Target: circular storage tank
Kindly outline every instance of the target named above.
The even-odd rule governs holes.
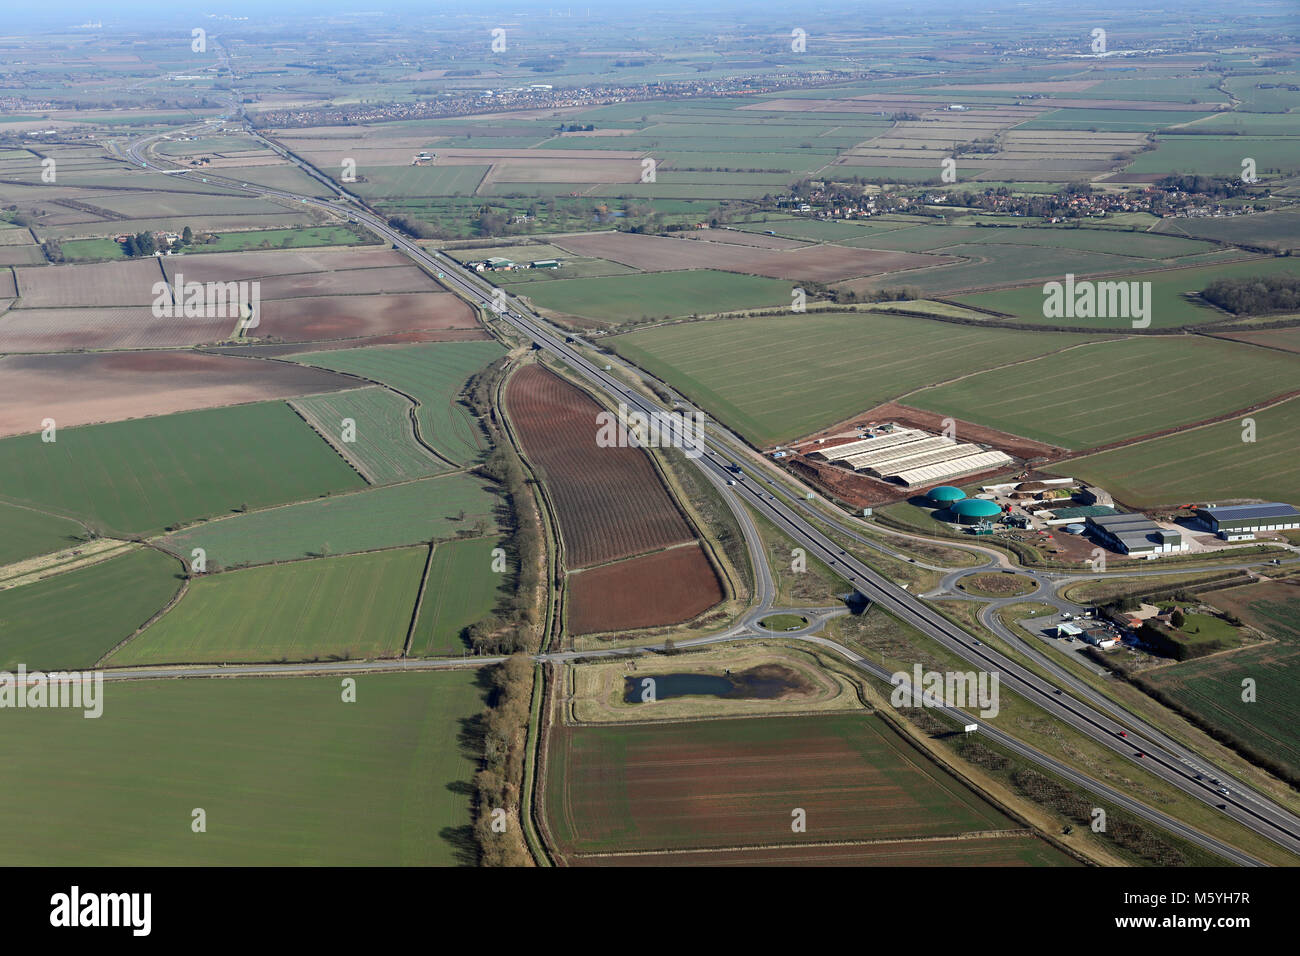
[[[939,486],[930,490],[927,496],[932,503],[939,507],[946,507],[958,501],[965,499],[966,495],[958,488],[951,486]]]
[[[960,524],[973,524],[984,519],[991,519],[1000,515],[1001,510],[997,504],[991,501],[973,498],[968,498],[950,505],[950,510]]]
[[[1068,533],[1077,535],[1083,533],[1086,529],[1086,525],[1081,523],[1072,523],[1065,526],[1065,529]]]

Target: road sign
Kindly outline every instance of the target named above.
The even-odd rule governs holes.
[[[964,726],[964,732],[969,733],[974,732],[978,730],[978,724],[969,724]]]

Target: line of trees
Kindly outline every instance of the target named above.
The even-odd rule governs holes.
[[[483,751],[483,763],[474,780],[476,806],[474,832],[480,855],[479,863],[484,866],[526,866],[532,863],[521,829],[521,795],[527,734],[534,680],[534,664],[527,655],[520,653],[493,667],[485,674],[491,686],[488,705],[477,719]]]

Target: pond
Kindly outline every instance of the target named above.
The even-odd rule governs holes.
[[[775,699],[804,688],[806,684],[795,670],[779,665],[763,665],[729,675],[698,673],[679,673],[631,675],[625,677],[624,704],[651,702],[686,696],[709,696],[731,699]]]

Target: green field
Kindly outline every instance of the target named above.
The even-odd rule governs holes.
[[[424,543],[434,539],[451,539],[464,530],[471,532],[480,519],[495,527],[495,512],[502,504],[486,480],[467,474],[456,474],[312,500],[208,522],[160,540],[159,544],[188,560],[194,547],[205,549],[209,572],[247,564],[255,564]]]
[[[197,578],[179,604],[111,657],[109,664],[116,667],[155,663],[260,662],[283,660],[350,659],[398,656],[403,649],[427,552],[424,548],[404,548],[366,554],[314,559],[226,572]]]
[[[72,262],[107,259],[121,259],[126,257],[121,245],[110,238],[93,238],[62,241],[61,246],[65,261]]]
[[[1087,448],[1225,414],[1300,385],[1300,359],[1280,352],[1199,336],[1143,336],[1099,343],[1003,369],[988,370],[908,397],[907,404],[1068,448]],[[1206,388],[1204,371],[1214,369],[1214,388]]]
[[[419,403],[416,414],[422,440],[459,465],[472,463],[486,445],[486,439],[467,408],[459,403],[458,398],[465,385],[474,374],[505,353],[495,340],[456,343],[436,343],[299,354],[292,358],[305,364],[356,374],[388,385],[410,396]]]
[[[8,499],[74,515],[117,532],[157,532],[168,526],[226,512],[244,505],[254,508],[365,486],[363,480],[283,402],[265,402],[100,425],[59,429],[56,442],[42,443],[39,433],[0,440],[0,494]]]
[[[233,251],[357,245],[368,241],[344,226],[327,226],[220,233],[213,240],[188,247],[185,254]]]
[[[467,647],[460,632],[490,614],[509,579],[508,575],[492,571],[493,550],[501,545],[495,537],[440,543],[436,548],[430,565],[422,603],[412,638],[411,657],[458,655]]]
[[[1249,498],[1300,503],[1300,457],[1296,453],[1294,436],[1300,432],[1300,402],[1294,401],[1250,414],[1256,426],[1256,442],[1243,442],[1243,423],[1237,419],[1057,464],[1053,470],[1105,487],[1121,502],[1142,508],[1198,501]]]
[[[433,475],[447,470],[449,466],[435,458],[416,441],[410,415],[411,401],[388,389],[376,386],[361,389],[297,398],[290,403],[314,427],[329,438],[372,484],[380,485]],[[343,423],[350,419],[352,423],[352,441],[343,440]]]
[[[81,525],[71,520],[0,502],[0,566],[36,556],[51,553],[74,545],[83,530]]]
[[[1243,171],[1243,158],[1255,159],[1257,176],[1263,181],[1300,170],[1300,162],[1295,141],[1280,137],[1227,136],[1222,138],[1202,135],[1160,137],[1156,149],[1139,155],[1125,169],[1125,173],[1146,173],[1187,174],[1239,178]],[[1298,127],[1294,116],[1290,132],[1294,133]],[[1214,117],[1222,123],[1225,117]]]
[[[841,285],[853,288],[913,288],[925,293],[945,294],[963,290],[1038,280],[1061,280],[1068,271],[1078,275],[1115,272],[1122,273],[1149,268],[1150,260],[1135,257],[1046,246],[1019,245],[980,241],[980,236],[985,230],[954,229],[948,231],[957,233],[957,244],[935,248],[938,254],[963,257],[964,261],[862,280],[852,280]],[[1061,322],[1057,325],[1086,326],[1084,321]],[[1039,292],[1039,311],[1041,315],[1041,287],[1035,287]],[[899,232],[900,240],[907,233]]]
[[[1013,330],[975,327],[872,313],[810,314],[682,324],[620,335],[606,340],[616,351],[676,387],[759,446],[806,434],[917,388],[980,369],[1033,357],[1090,339],[1069,333],[1027,334]]]
[[[1094,130],[1101,132],[1146,132],[1189,123],[1205,117],[1211,112],[1148,110],[1128,110],[1097,108],[1070,108],[1047,112],[1014,128],[1021,130],[1047,129]]]
[[[472,195],[490,167],[486,165],[462,166],[408,166],[360,166],[357,171],[359,181],[348,185],[349,190],[366,199],[381,200],[397,197]],[[337,178],[334,171],[329,173]]]
[[[1294,732],[1300,713],[1300,587],[1268,582],[1207,593],[1204,600],[1236,615],[1277,642],[1183,663],[1142,674],[1141,681],[1171,697],[1181,706],[1287,768],[1292,775],[1300,775],[1300,740]],[[1242,679],[1251,677],[1256,683],[1257,700],[1249,703],[1242,700]]]
[[[781,280],[702,269],[599,278],[562,280],[532,286],[524,293],[535,305],[558,313],[581,316],[603,322],[612,323],[702,314],[790,304],[792,283]]]
[[[982,227],[954,227],[947,232],[957,237],[956,242],[979,242],[983,244],[1048,247],[1141,258],[1162,259],[1194,255],[1216,251],[1210,243],[1151,233],[1103,228],[1067,228],[1043,226],[1034,228]]]
[[[1187,293],[1198,293],[1216,279],[1283,274],[1300,274],[1300,260],[1288,257],[1265,257],[1230,263],[1129,274],[1124,277],[1125,282],[1150,282],[1150,328],[1172,328],[1232,319],[1231,315],[1189,298]],[[957,301],[982,308],[1008,313],[1028,323],[1075,327],[1132,328],[1132,318],[1044,318],[1043,313],[1045,297],[1041,284],[1019,288],[958,296]],[[1053,281],[1064,282],[1065,270],[1051,277]],[[1083,270],[1074,269],[1076,276]]]
[[[103,718],[88,721],[73,710],[8,710],[0,735],[8,769],[0,786],[0,824],[25,838],[7,841],[0,862],[12,866],[450,865],[472,863],[470,785],[479,757],[457,744],[462,723],[483,706],[476,671],[357,676],[356,703],[342,703],[339,677],[130,682],[105,685]],[[193,809],[206,811],[206,833],[191,832]]]
[[[1291,205],[1271,212],[1224,218],[1163,220],[1158,227],[1161,232],[1168,234],[1181,234],[1225,241],[1265,246],[1282,250],[1296,248],[1300,243],[1300,211]]]
[[[0,670],[13,671],[20,662],[30,669],[85,669],[144,624],[168,602],[182,585],[178,578],[183,569],[177,561],[152,549],[137,549],[97,564],[63,573],[35,583],[0,591]]]

